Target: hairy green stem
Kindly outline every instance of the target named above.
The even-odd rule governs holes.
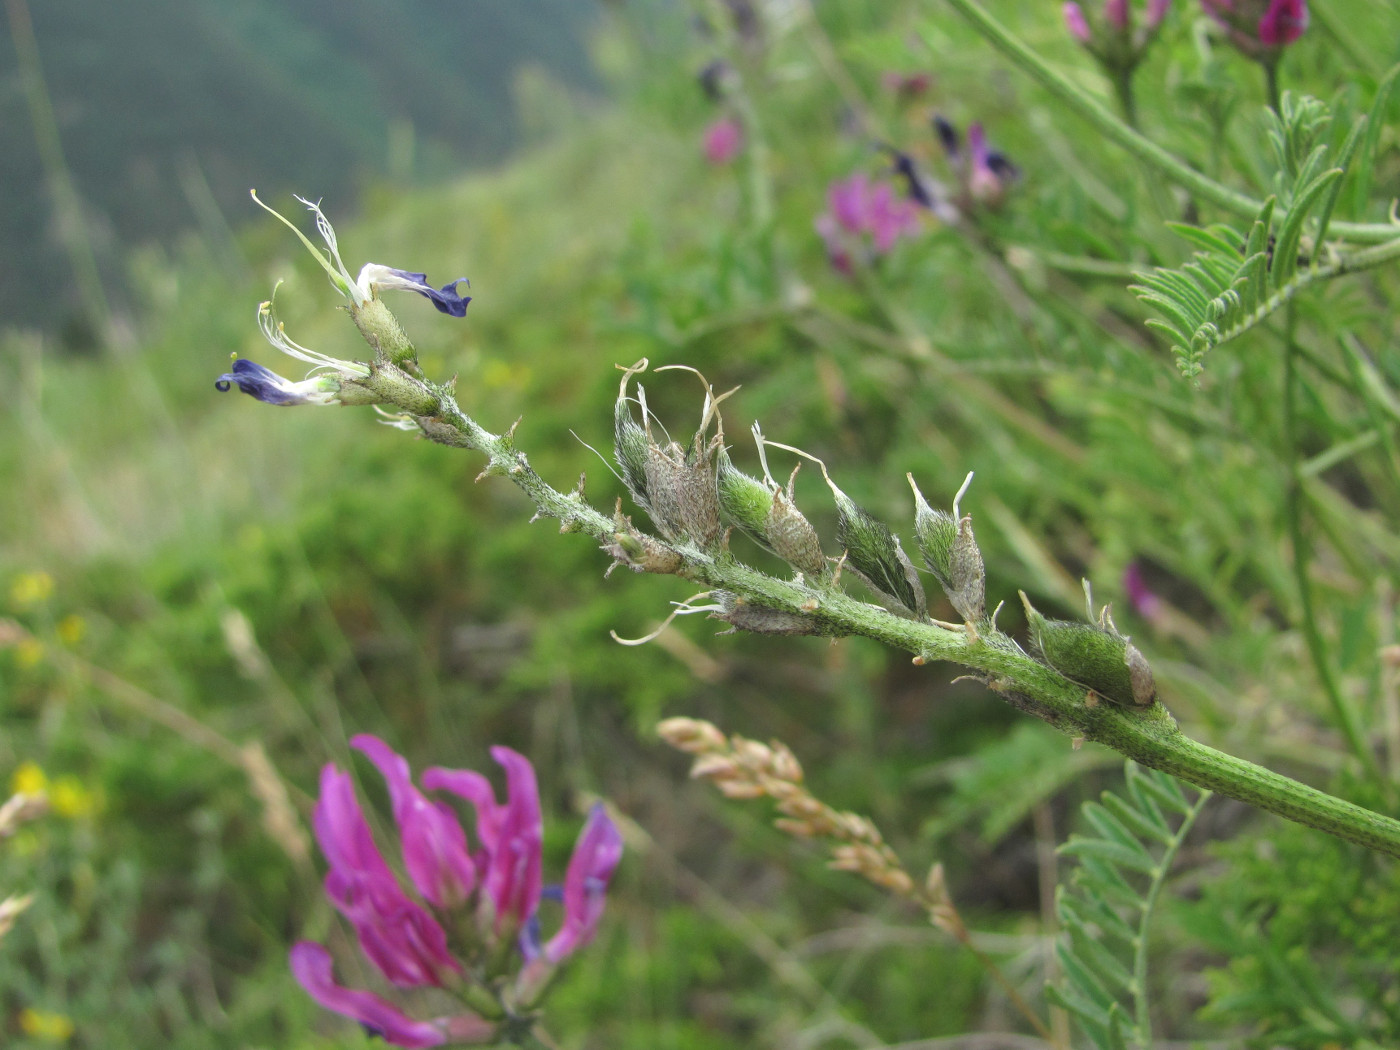
[[[831,580],[777,579],[741,563],[723,547],[705,549],[683,542],[665,545],[679,556],[678,576],[739,596],[743,602],[801,616],[819,632],[835,637],[861,635],[913,654],[917,665],[939,660],[964,666],[1015,707],[1047,722],[1076,739],[1101,743],[1142,764],[1383,853],[1400,857],[1400,823],[1188,738],[1160,702],[1143,709],[1129,709],[1099,698],[1024,652],[1015,641],[990,626],[956,629],[902,617],[849,596]],[[612,549],[625,524],[590,507],[579,490],[566,494],[552,487],[531,468],[510,434],[492,434],[460,409],[449,388],[399,373],[386,382],[378,369],[361,384],[387,402],[403,406],[427,438],[446,445],[477,450],[489,459],[482,476],[506,476],[525,492],[540,515],[558,518],[563,532],[584,532]],[[413,411],[424,403],[436,406],[430,415]],[[404,384],[422,387],[411,397],[404,397]]]
[[[1159,146],[1116,117],[1109,109],[1051,66],[989,13],[975,0],[946,0],[950,5],[986,39],[1068,108],[1093,125],[1103,136],[1150,165],[1200,198],[1247,219],[1254,219],[1262,207],[1262,202],[1213,180]],[[1387,223],[1374,224],[1337,222],[1330,225],[1332,232],[1344,239],[1360,243],[1380,243],[1396,237],[1400,227]]]

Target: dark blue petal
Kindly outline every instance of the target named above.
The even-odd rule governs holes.
[[[464,317],[471,298],[459,295],[456,289],[458,284],[470,282],[465,277],[456,279],[437,290],[428,284],[425,273],[406,271],[390,267],[381,268],[403,281],[403,285],[383,281],[385,287],[408,288],[430,299],[439,311],[454,317]]]
[[[457,285],[464,282],[469,284],[466,278],[459,278],[443,286],[440,290],[435,290],[425,284],[425,288],[421,293],[431,300],[439,311],[454,317],[465,317],[467,305],[471,300],[470,296],[462,297],[457,291]]]
[[[954,125],[941,115],[935,114],[932,119],[933,127],[943,149],[950,160],[956,160],[960,151],[960,134]]]
[[[991,150],[986,157],[986,167],[1002,179],[1015,180],[1020,177],[1020,169],[1003,154],[995,150]]]
[[[538,958],[542,951],[542,937],[539,919],[537,914],[532,914],[528,919],[518,935],[518,947],[522,956],[527,962]]]
[[[917,204],[932,211],[935,203],[923,178],[911,156],[887,144],[882,144],[882,148],[890,153],[894,172],[905,184],[907,196]]]
[[[215,384],[217,391],[228,392],[231,383],[236,383],[242,392],[267,403],[281,405],[306,403],[306,396],[285,390],[286,381],[269,369],[250,360],[241,358],[234,361],[231,372],[219,377]]]

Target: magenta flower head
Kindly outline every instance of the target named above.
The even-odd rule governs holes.
[[[1131,0],[1092,0],[1083,5],[1071,0],[1063,4],[1062,13],[1067,29],[1077,42],[1092,54],[1110,75],[1129,74],[1140,62],[1156,37],[1170,4],[1170,0],[1148,0],[1140,17],[1134,13]]]
[[[912,237],[920,231],[919,210],[915,203],[900,196],[893,185],[886,181],[872,181],[861,172],[833,183],[828,190],[828,210],[815,220],[815,227],[825,243],[829,259],[838,272],[852,273],[853,260],[856,256],[869,260],[888,254],[902,237]]]
[[[536,1004],[562,961],[594,935],[603,908],[606,887],[621,855],[621,836],[600,805],[591,813],[569,865],[562,891],[546,891],[541,885],[542,816],[535,773],[527,758],[505,747],[492,748],[492,757],[506,769],[506,799],[499,803],[487,778],[471,770],[429,769],[422,778],[424,789],[445,791],[469,802],[475,812],[475,850],[452,805],[426,797],[413,782],[408,763],[378,738],[361,734],[350,741],[380,770],[388,790],[410,893],[381,854],[355,795],[350,775],[328,764],[321,774],[321,795],[312,816],[315,835],[329,866],[324,885],[329,899],[354,927],[361,950],[392,987],[450,992],[460,1003],[456,1012],[427,1021],[414,1020],[386,997],[336,985],[330,953],[322,945],[302,941],[292,949],[291,962],[295,977],[323,1007],[353,1018],[394,1046],[419,1047],[492,1040],[503,1022],[514,1023]],[[537,908],[542,897],[553,894],[563,898],[565,915],[558,931],[541,949]]]
[[[727,115],[715,121],[706,128],[703,137],[703,149],[706,160],[714,166],[725,166],[731,163],[741,151],[744,143],[743,127],[738,120]]]
[[[1309,15],[1306,0],[1202,0],[1203,10],[1224,29],[1231,44],[1244,54],[1266,64],[1274,64],[1284,48],[1297,41],[1308,27]]]

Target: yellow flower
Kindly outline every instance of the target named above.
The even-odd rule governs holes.
[[[36,762],[26,761],[16,768],[11,778],[10,789],[12,794],[39,795],[44,794],[47,788],[48,780],[43,770]]]
[[[11,603],[21,608],[40,603],[48,599],[53,590],[54,582],[50,574],[41,570],[20,574],[11,584],[10,593]]]
[[[53,784],[48,795],[53,812],[60,816],[72,819],[91,815],[98,808],[95,794],[83,785],[77,777],[67,775],[58,778]]]
[[[44,643],[32,637],[23,637],[14,648],[16,663],[22,668],[28,669],[37,665],[43,660],[45,653]]]
[[[77,614],[70,614],[59,621],[56,627],[56,632],[61,641],[70,646],[76,646],[84,636],[86,631],[86,623],[83,617]]]
[[[27,1034],[46,1041],[61,1042],[68,1040],[74,1034],[74,1026],[71,1020],[63,1014],[41,1011],[26,1007],[20,1012],[19,1020],[21,1029]]]

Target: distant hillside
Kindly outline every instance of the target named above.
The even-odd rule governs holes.
[[[379,176],[429,178],[500,159],[518,137],[510,87],[519,68],[542,67],[554,79],[587,91],[593,86],[582,41],[598,8],[589,0],[238,0],[129,0],[119,5],[82,0],[28,0],[46,83],[68,167],[87,210],[105,279],[115,282],[128,246],[165,239],[224,214],[242,218],[249,186],[336,197],[342,213],[353,188]],[[59,328],[79,310],[77,297],[53,290],[71,281],[71,268],[59,242],[55,212],[39,155],[10,27],[5,21],[0,56],[0,324]]]

